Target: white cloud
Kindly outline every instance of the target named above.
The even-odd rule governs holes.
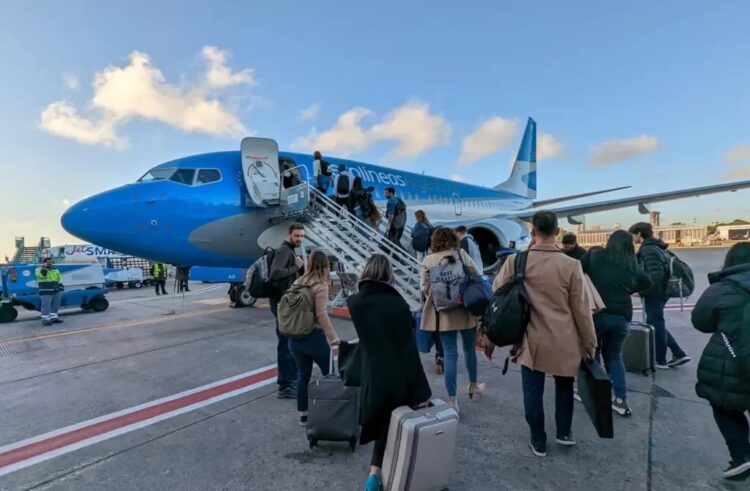
[[[319,150],[325,153],[333,153],[345,157],[349,156],[353,153],[366,150],[376,143],[383,141],[392,141],[397,143],[396,148],[391,152],[393,156],[401,158],[413,158],[430,149],[448,142],[450,138],[451,128],[444,118],[430,113],[429,105],[415,101],[411,101],[391,111],[379,122],[368,128],[362,125],[363,118],[375,116],[373,112],[363,107],[355,107],[340,115],[332,127],[320,133],[314,126],[307,136],[296,138],[291,149],[305,151]]]
[[[464,179],[462,175],[458,174],[451,174],[450,177],[450,179],[458,182],[464,182]]]
[[[724,176],[728,180],[733,180],[750,179],[750,166],[744,167],[737,168],[731,171]]]
[[[74,90],[79,88],[80,82],[79,78],[76,74],[68,72],[64,72],[62,76],[64,85],[69,89]]]
[[[556,139],[553,135],[541,132],[538,134],[537,147],[537,160],[539,161],[556,157],[562,153],[564,147],[562,143]]]
[[[72,200],[68,198],[65,198],[61,201],[61,205],[65,208],[67,209],[68,208],[73,204],[73,200]]]
[[[459,166],[468,166],[506,147],[514,138],[518,133],[520,126],[518,121],[495,116],[485,121],[478,126],[474,132],[463,139],[462,146],[462,150],[458,162]]]
[[[228,52],[217,47],[208,45],[203,48],[201,53],[203,58],[207,63],[206,80],[209,87],[217,89],[223,89],[235,85],[242,85],[255,86],[254,72],[250,69],[245,69],[239,72],[232,73],[231,69],[227,66]]]
[[[399,158],[413,158],[434,147],[447,144],[450,140],[452,129],[450,125],[443,117],[430,113],[430,109],[428,104],[415,101],[411,101],[387,114],[381,123],[374,125],[370,131],[372,141],[398,141],[397,147],[392,151],[392,155]]]
[[[74,140],[80,143],[92,145],[102,145],[121,149],[127,145],[127,139],[116,134],[115,127],[115,120],[111,118],[103,118],[97,121],[93,121],[80,116],[74,106],[63,100],[50,104],[42,111],[40,124],[41,128],[50,133]]]
[[[591,151],[589,161],[592,166],[601,166],[654,152],[662,146],[658,138],[645,134],[633,138],[607,141],[595,146]]]
[[[725,155],[725,161],[729,163],[737,163],[750,160],[750,145],[739,145],[729,150]]]
[[[300,120],[314,120],[318,115],[321,107],[320,103],[316,102],[311,105],[310,106],[299,111],[298,118]]]
[[[52,103],[42,110],[40,126],[45,131],[86,144],[96,144],[120,148],[126,145],[128,139],[118,133],[129,120],[143,119],[161,122],[185,131],[203,133],[220,136],[239,136],[249,133],[237,116],[217,98],[208,95],[208,91],[214,91],[238,84],[254,85],[250,70],[234,73],[225,65],[226,53],[208,45],[202,53],[207,62],[205,84],[178,86],[168,83],[160,69],[153,65],[148,54],[135,51],[129,56],[129,63],[123,67],[109,66],[95,74],[93,86],[94,94],[89,104],[90,110],[82,116],[75,107],[63,100]]]

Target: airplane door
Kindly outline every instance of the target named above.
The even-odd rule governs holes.
[[[257,206],[279,205],[280,183],[281,174],[279,169],[278,146],[276,141],[272,139],[251,137],[245,137],[241,143],[242,170],[246,187],[252,202]]]
[[[460,216],[462,213],[462,202],[459,194],[457,193],[453,193],[452,198],[454,206],[454,211],[457,216]]]

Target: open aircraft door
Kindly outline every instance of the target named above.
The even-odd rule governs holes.
[[[241,141],[241,151],[243,175],[247,191],[253,204],[257,206],[265,207],[271,205],[278,205],[280,197],[280,183],[281,175],[279,167],[278,148],[278,143],[274,139],[247,137]]]

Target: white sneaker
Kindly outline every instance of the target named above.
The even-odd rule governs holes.
[[[666,365],[659,364],[655,364],[655,367],[656,369],[667,370],[670,368],[669,366],[665,364]]]

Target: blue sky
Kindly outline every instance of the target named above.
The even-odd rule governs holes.
[[[609,198],[750,178],[750,33],[750,4],[744,1],[586,2],[218,2],[0,2],[0,162],[4,192],[0,212],[0,253],[11,254],[15,234],[35,240],[44,233],[58,243],[70,240],[58,225],[66,205],[88,195],[136,179],[154,164],[187,154],[238,148],[241,137],[249,132],[277,139],[283,149],[321,147],[329,153],[493,186],[505,178],[527,116],[536,118],[547,156],[540,163],[539,188],[542,199],[620,185],[634,186]],[[666,222],[750,218],[750,191],[658,205]],[[588,223],[632,222],[641,218],[634,209],[588,216]]]

